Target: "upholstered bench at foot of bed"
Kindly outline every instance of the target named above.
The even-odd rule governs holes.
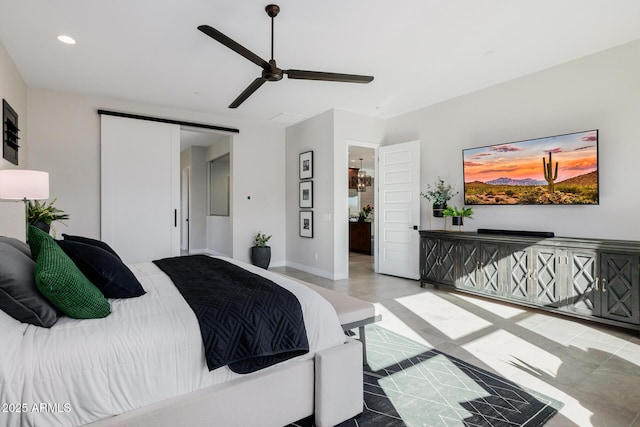
[[[327,300],[334,308],[338,316],[341,326],[345,332],[357,328],[359,329],[359,340],[362,342],[363,348],[362,352],[363,356],[363,363],[367,364],[366,351],[366,346],[365,325],[380,321],[381,315],[377,314],[374,304],[341,293],[336,291],[302,281],[298,281],[315,291]]]
[[[314,414],[316,427],[330,427],[361,414],[363,410],[363,372],[361,368],[361,342],[347,337],[346,343],[317,352],[313,359],[286,362],[233,380],[162,401],[122,414],[104,419],[87,425],[93,427],[167,427],[184,426],[197,427],[222,426],[237,427],[252,426],[281,427]]]
[[[361,361],[361,350],[364,346],[359,341],[348,338],[345,345],[333,347],[316,354],[315,361],[315,427],[330,427],[363,413],[363,370],[359,369]]]

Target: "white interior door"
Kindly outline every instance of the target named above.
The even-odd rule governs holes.
[[[420,212],[420,141],[414,141],[379,148],[378,174],[379,190],[377,213],[378,233],[378,269],[379,273],[415,279],[419,279],[419,242]]]
[[[102,115],[101,120],[101,236],[127,263],[144,262],[164,257],[180,255],[179,212],[179,126],[149,121]]]

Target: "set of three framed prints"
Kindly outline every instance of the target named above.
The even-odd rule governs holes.
[[[299,213],[299,236],[313,239],[313,211],[311,210],[313,207],[313,151],[308,151],[299,154],[299,208],[301,209]]]

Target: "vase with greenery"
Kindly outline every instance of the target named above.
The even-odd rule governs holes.
[[[254,239],[254,245],[251,249],[251,260],[252,264],[267,270],[270,263],[271,254],[271,250],[270,246],[267,246],[267,243],[273,235],[268,235],[258,232]]]
[[[366,206],[362,207],[362,209],[359,214],[358,219],[359,222],[365,222],[368,218],[368,217],[374,209],[372,205],[367,204]]]
[[[466,208],[463,206],[460,210],[455,206],[451,207],[448,207],[443,210],[443,216],[452,218],[452,225],[457,226],[463,226],[463,218],[467,218],[472,219],[473,212],[473,208]]]
[[[434,184],[429,184],[427,187],[427,191],[421,192],[421,196],[431,201],[433,205],[433,217],[443,217],[443,212],[446,207],[449,200],[459,192],[455,191],[453,186],[444,182],[439,176],[438,179]]]
[[[62,210],[54,206],[57,199],[54,199],[49,202],[36,200],[27,202],[27,223],[39,228],[47,233],[51,232],[54,237],[56,236],[56,231],[52,223],[57,221],[64,224],[64,221],[69,219],[69,215]]]

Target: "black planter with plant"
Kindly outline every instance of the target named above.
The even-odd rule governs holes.
[[[51,229],[55,238],[56,233],[55,229],[51,224],[56,221],[61,222],[70,218],[68,214],[54,206],[56,199],[54,199],[49,202],[41,202],[37,200],[27,202],[27,223],[36,227],[48,233]]]
[[[446,203],[444,204],[438,204],[434,203],[432,206],[433,216],[436,217],[444,217],[443,212],[447,207]]]
[[[453,190],[453,186],[445,183],[439,176],[438,179],[432,186],[431,184],[427,186],[427,191],[421,192],[421,196],[429,200],[433,203],[433,217],[444,217],[443,213],[447,208],[447,202],[459,192]]]
[[[271,255],[271,247],[266,245],[266,244],[272,236],[264,234],[258,232],[254,239],[254,245],[251,249],[251,260],[252,264],[259,267],[264,269],[268,269],[270,263]]]
[[[459,209],[456,206],[452,207],[447,207],[443,212],[444,217],[452,217],[452,226],[459,226],[459,227],[463,226],[463,218],[468,217],[466,218],[472,219],[473,212],[473,208],[467,208],[463,207]]]

